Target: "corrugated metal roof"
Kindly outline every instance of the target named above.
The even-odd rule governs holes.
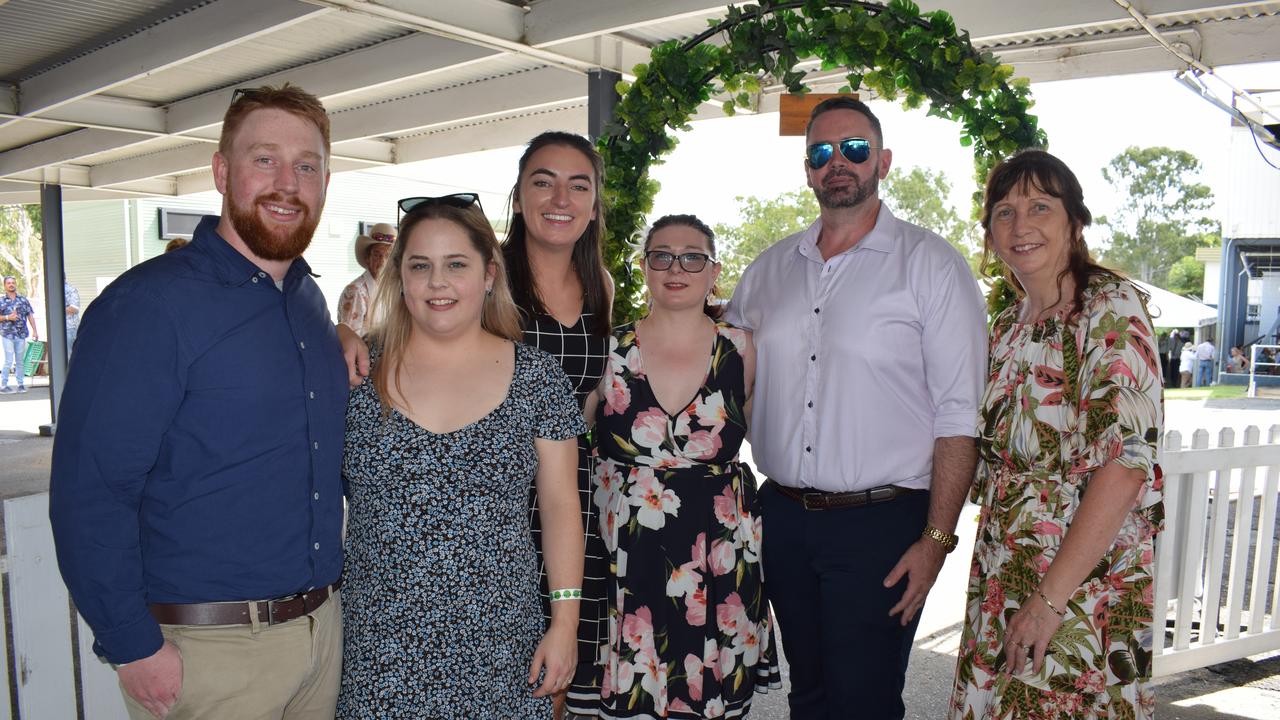
[[[0,82],[18,83],[62,63],[122,38],[136,33],[174,16],[206,4],[209,0],[11,0],[0,6],[0,26],[3,30],[4,41],[0,45]]]
[[[113,95],[160,104],[165,104],[251,80],[261,76],[320,61],[412,33],[408,30],[352,13],[331,13],[307,20],[227,49],[204,56],[113,89]]]
[[[1135,20],[1127,17],[1111,22],[1078,26],[1073,28],[995,36],[980,39],[974,44],[986,48],[1000,48],[1049,43],[1099,37],[1112,34],[1135,31],[1141,33],[1146,33]],[[1211,8],[1198,11],[1181,12],[1147,16],[1156,29],[1173,30],[1214,22],[1276,16],[1280,14],[1280,2],[1259,2],[1232,6]]]
[[[325,102],[330,114],[360,107],[379,104],[400,98],[408,97],[479,82],[547,66],[542,62],[536,59],[512,55],[501,55],[495,57],[435,72],[425,76],[366,90],[358,90]]]

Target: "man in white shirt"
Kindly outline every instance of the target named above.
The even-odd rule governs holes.
[[[866,105],[847,96],[821,102],[812,113],[807,134],[806,175],[821,207],[821,217],[805,231],[779,241],[747,268],[728,308],[727,320],[753,331],[758,360],[751,423],[752,456],[768,480],[761,489],[764,571],[791,673],[791,718],[903,718],[901,693],[920,608],[956,538],[953,532],[976,466],[975,435],[986,361],[985,312],[977,285],[961,255],[938,235],[895,218],[878,198],[878,184],[892,165],[878,121]]]
[[[1196,348],[1197,369],[1195,379],[1195,387],[1209,387],[1213,381],[1213,367],[1216,356],[1216,349],[1210,338],[1206,337]]]

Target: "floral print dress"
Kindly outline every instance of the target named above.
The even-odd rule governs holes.
[[[979,430],[980,468],[971,499],[982,505],[968,591],[967,609],[950,716],[954,720],[1021,718],[1152,718],[1154,694],[1147,686],[1152,662],[1154,538],[1163,525],[1162,485],[1155,452],[1163,421],[1161,374],[1151,322],[1136,287],[1113,275],[1095,276],[1086,290],[1081,314],[1070,324],[1060,315],[1030,325],[1016,322],[1016,305],[996,318],[991,331],[989,372]],[[1021,675],[1002,675],[1004,638],[1008,618],[1034,594],[1062,542],[1095,471],[1112,461],[1146,473],[1145,483],[1112,546],[1066,604],[1064,621],[1051,639],[1041,671],[1033,674],[1030,661]]]
[[[746,432],[744,370],[740,350],[746,338],[742,329],[718,323],[710,364],[702,387],[688,404],[672,415],[660,406],[644,372],[641,349],[633,325],[620,327],[613,338],[605,380],[605,399],[597,416],[595,494],[614,577],[609,603],[609,643],[601,650],[604,672],[601,716],[608,718],[704,718],[745,716],[754,692],[780,687],[770,615],[763,588],[760,558],[761,520],[755,510],[755,478],[736,458]]]

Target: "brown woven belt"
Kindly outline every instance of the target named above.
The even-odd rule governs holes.
[[[890,501],[900,496],[926,491],[891,485],[881,486],[862,491],[842,492],[830,492],[808,489],[808,490],[784,486],[771,478],[767,480],[783,495],[801,503],[806,510],[821,510],[847,508]]]
[[[259,623],[267,625],[281,624],[308,614],[321,607],[340,586],[341,581],[328,586],[307,592],[276,599],[252,602],[248,601],[183,604],[150,604],[150,613],[157,622],[168,625],[239,625],[252,623],[251,609],[256,605]]]

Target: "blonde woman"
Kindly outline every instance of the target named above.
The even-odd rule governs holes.
[[[583,562],[582,529],[576,490],[576,437],[586,429],[567,377],[552,356],[521,343],[520,317],[508,290],[501,251],[474,194],[401,200],[405,216],[379,285],[376,306],[383,323],[370,334],[371,374],[349,397],[344,464],[350,507],[344,590],[345,650],[339,718],[429,717],[442,719],[492,717],[551,718],[551,695],[567,688],[576,666],[576,633]],[[529,527],[528,493],[531,483],[538,489],[547,569],[553,594],[551,623],[545,626],[539,595],[538,566]]]

